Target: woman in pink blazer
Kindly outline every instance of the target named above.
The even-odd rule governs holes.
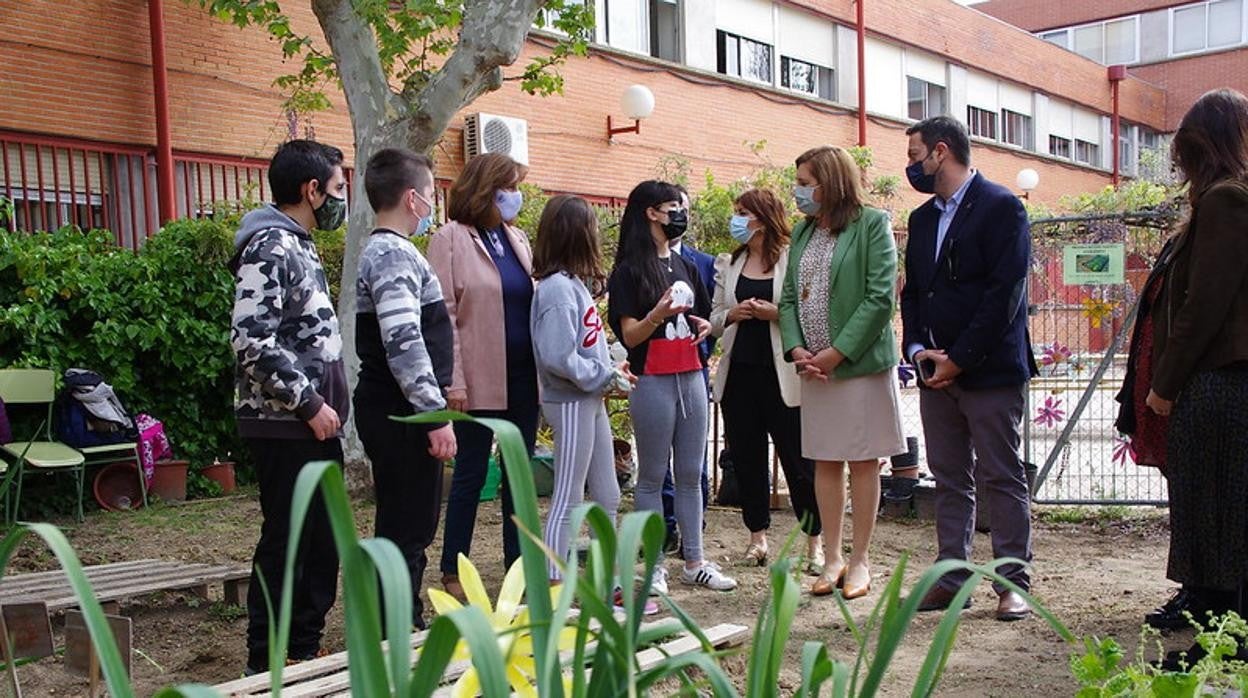
[[[526,234],[508,223],[518,215],[522,199],[517,187],[528,169],[502,154],[483,154],[472,159],[449,191],[448,222],[432,236],[427,255],[439,279],[454,331],[454,367],[452,384],[447,392],[448,407],[477,416],[502,418],[515,423],[523,435],[530,458],[533,451],[539,411],[537,381],[529,327],[533,289],[530,246]],[[459,446],[447,508],[441,567],[445,590],[462,599],[464,593],[457,576],[457,554],[469,554],[479,500],[493,446],[493,435],[486,427],[459,421],[454,426]],[[512,517],[513,508],[505,476],[502,481],[504,563],[508,566],[519,557],[518,535]]]

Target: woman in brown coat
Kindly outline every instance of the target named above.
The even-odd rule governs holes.
[[[1147,404],[1157,414],[1170,417],[1167,437],[1166,464],[1171,486],[1171,540],[1167,577],[1195,589],[1215,612],[1235,610],[1244,615],[1248,602],[1248,492],[1248,98],[1230,89],[1207,92],[1188,111],[1174,137],[1172,156],[1190,189],[1191,215],[1176,243],[1163,290],[1155,306],[1154,372]],[[1162,664],[1177,668],[1179,653],[1171,653]],[[1188,662],[1195,662],[1199,647],[1188,651]]]

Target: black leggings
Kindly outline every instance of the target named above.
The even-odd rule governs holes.
[[[729,373],[721,405],[724,418],[726,435],[739,485],[744,523],[751,532],[766,530],[770,525],[770,501],[768,439],[770,434],[787,482],[794,511],[806,535],[817,535],[822,531],[814,490],[814,463],[801,457],[801,430],[799,409],[786,406],[781,397],[778,379],[773,365],[733,364]]]

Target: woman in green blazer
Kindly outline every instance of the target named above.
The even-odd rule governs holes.
[[[865,206],[861,171],[845,148],[825,146],[807,151],[798,158],[795,200],[806,218],[794,231],[778,316],[785,353],[801,377],[802,456],[816,461],[816,496],[825,534],[825,567],[811,592],[822,596],[841,586],[846,600],[865,595],[870,589],[869,546],[879,502],[879,460],[905,451],[896,372],[898,352],[892,326],[896,294],[897,254],[887,217],[882,211]],[[851,475],[853,512],[853,550],[847,565],[842,554],[846,462]]]

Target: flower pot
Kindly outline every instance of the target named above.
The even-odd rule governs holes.
[[[180,502],[186,500],[187,488],[187,478],[189,462],[182,460],[167,460],[156,462],[154,475],[148,492],[167,502]]]
[[[223,494],[230,494],[234,492],[236,488],[234,462],[216,462],[201,469],[201,474],[205,477],[219,484]]]

